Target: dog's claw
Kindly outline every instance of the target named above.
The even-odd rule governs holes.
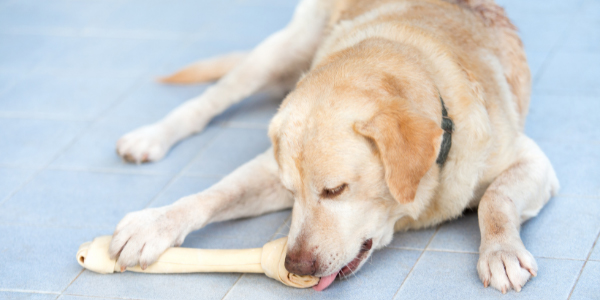
[[[485,289],[486,288],[489,286],[489,281],[487,280],[485,280],[483,284]]]
[[[532,277],[536,277],[537,276],[537,272],[535,270],[531,269],[527,269],[532,276]]]

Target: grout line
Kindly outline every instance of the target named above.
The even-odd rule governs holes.
[[[45,170],[57,159],[64,153],[89,131],[99,120],[101,118],[100,115],[107,113],[111,108],[115,106],[118,101],[114,101],[116,102],[112,105],[103,112],[99,114],[95,121],[90,122],[81,132],[74,137],[63,147],[45,164],[40,168],[35,171],[29,178],[14,190],[1,201],[0,202],[0,207],[25,186],[31,182],[38,175]],[[125,92],[117,98],[124,98]],[[131,90],[133,89],[133,86],[137,86],[137,84],[133,84]]]
[[[421,258],[436,235],[441,227],[441,225],[438,225],[434,233],[431,237],[416,261],[411,268],[409,272],[402,282],[402,283],[392,298],[392,299],[396,298],[397,295],[406,282],[413,272],[413,271],[415,267],[419,262]]]
[[[24,79],[42,76],[49,76],[61,79],[77,79],[90,80],[99,79],[106,80],[110,79],[133,80],[138,80],[142,76],[146,76],[150,77],[150,73],[143,73],[148,70],[134,69],[131,71],[124,71],[114,70],[96,71],[95,73],[92,71],[87,71],[74,73],[72,69],[46,68],[37,68],[40,62],[36,62],[34,68],[28,71],[19,71],[23,73],[18,75],[22,78],[18,79]],[[6,74],[17,73],[17,70],[0,66],[0,74]]]
[[[397,250],[401,250],[418,251],[423,251],[426,249],[422,248],[406,247],[398,247],[392,246],[388,246],[384,248],[388,248]]]
[[[404,247],[398,247],[389,246],[386,248],[401,250],[422,251],[431,252],[454,253],[461,254],[472,254],[477,255],[481,254],[479,252],[469,251],[452,250],[436,249],[424,249],[420,248]],[[552,257],[540,256],[534,255],[535,258],[549,259],[554,260],[558,260],[579,261],[584,261],[587,259],[566,258],[556,257]]]
[[[16,289],[12,289],[0,288],[0,292],[6,292],[23,293],[42,294],[47,294],[60,295],[60,293],[56,292],[44,291],[32,290]]]
[[[75,277],[60,293],[59,298],[68,288],[69,287],[75,282],[75,281],[85,270],[85,268],[82,268],[80,272]],[[58,300],[58,297],[57,298]]]
[[[552,197],[555,198],[578,198],[595,199],[599,199],[600,197],[600,196],[587,195],[583,195],[565,194],[560,194],[560,193]]]
[[[539,256],[533,255],[535,259],[536,258],[547,259],[553,260],[557,260],[574,261],[586,261],[586,259],[567,258],[553,257]]]
[[[594,249],[597,244],[600,237],[600,232],[599,232],[594,243],[591,248],[583,265],[571,290],[567,299],[568,300],[570,300],[580,278],[588,261],[590,261],[589,259]]]
[[[41,228],[39,227],[48,228],[71,229],[109,229],[114,230],[114,226],[102,225],[92,225],[88,226],[74,225],[47,224],[41,223],[43,224],[29,223],[14,223],[10,222],[4,223],[5,222],[0,222],[0,226],[9,226],[28,227]]]
[[[223,300],[224,300],[231,291],[237,284],[242,278],[244,275],[245,277],[245,272],[243,275],[242,273],[230,288],[225,294],[222,299]]]
[[[55,113],[36,112],[24,111],[0,111],[0,118],[7,119],[23,119],[46,120],[53,121],[76,122],[93,122],[93,118],[80,117],[76,117],[69,115],[62,115]]]
[[[479,254],[479,252],[464,251],[456,250],[450,250],[432,249],[425,249],[426,252],[443,252],[450,253],[467,254]]]
[[[119,297],[114,297],[98,296],[88,295],[76,294],[72,294],[66,293],[59,296],[67,295],[68,296],[73,296],[89,298],[111,299],[126,300],[142,300],[141,298],[137,298]]]
[[[52,28],[12,28],[0,30],[0,35],[33,36],[56,37],[79,38],[92,38],[115,39],[140,40],[173,41],[187,39],[198,39],[207,38],[206,29],[202,30],[187,32],[165,31],[139,30],[110,30],[98,28],[88,27],[77,28],[73,27],[56,27]]]
[[[137,171],[132,169],[132,170],[115,168],[114,169],[110,168],[83,167],[75,167],[63,166],[57,165],[59,166],[50,166],[46,168],[49,170],[63,171],[80,172],[96,173],[109,174],[130,175],[151,176],[172,176],[176,174],[173,172],[148,171],[142,170]]]
[[[270,237],[269,241],[272,241],[279,233],[280,235],[281,230],[286,226],[288,221],[291,220],[292,215],[290,212],[290,214],[283,223],[283,224],[278,227],[274,234]]]
[[[48,162],[38,169],[25,181],[2,200],[0,202],[0,207],[25,186],[31,182],[38,175],[45,170],[57,159],[86,134],[96,124],[101,120],[104,115],[108,114],[112,108],[125,99],[126,95],[133,91],[141,85],[142,81],[138,79],[138,82],[134,82],[130,88],[122,92],[112,104],[103,111],[97,115],[94,121],[89,122],[87,126],[69,142],[56,153]]]

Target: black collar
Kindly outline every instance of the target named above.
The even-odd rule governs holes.
[[[442,107],[442,120],[441,127],[444,131],[442,144],[441,145],[439,154],[437,158],[436,162],[441,168],[447,159],[451,146],[451,142],[452,134],[454,127],[453,121],[449,117],[443,100],[440,94],[440,99]]]

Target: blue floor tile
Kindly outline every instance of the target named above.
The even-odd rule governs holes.
[[[126,213],[144,208],[165,185],[170,178],[166,176],[130,175],[103,173],[92,173],[50,170],[41,173],[6,202],[0,211],[0,223],[21,224],[32,224],[50,226],[66,226],[114,228]]]
[[[249,161],[269,148],[271,144],[265,129],[247,129],[229,128],[223,130],[223,133],[219,135],[205,151],[190,167],[186,173],[197,175],[225,175],[230,173],[238,167]]]
[[[288,237],[291,224],[291,213],[290,216],[287,221],[283,224],[273,237],[272,240],[278,239],[284,237]]]
[[[40,167],[48,163],[57,155],[87,127],[87,123],[83,122],[52,120],[29,119],[13,118],[0,118],[0,164],[15,166]]]
[[[134,82],[121,79],[96,78],[90,79],[85,79],[77,77],[49,77],[46,75],[35,75],[24,78],[0,96],[0,113],[6,114],[10,113],[22,116],[62,118],[72,119],[91,120],[120,100],[126,91],[132,86]]]
[[[0,70],[29,71],[39,62],[45,57],[46,53],[43,49],[46,43],[47,38],[39,36],[34,36],[6,35],[0,34]]]
[[[29,169],[2,168],[0,169],[0,208],[2,202],[12,193],[19,187],[29,179],[35,172],[35,170]]]
[[[530,0],[529,1],[513,0],[498,0],[495,2],[505,8],[509,16],[513,14],[522,12],[527,13],[547,14],[564,13],[574,13],[578,11],[584,1],[583,0],[563,1]]]
[[[593,251],[590,256],[589,259],[592,260],[600,261],[600,244],[597,240],[595,248],[594,247]]]
[[[2,95],[8,91],[11,88],[22,78],[22,73],[16,72],[4,72],[0,70],[0,99],[2,99]]]
[[[589,51],[600,52],[600,31],[596,29],[600,27],[600,2],[593,0],[587,0],[582,8],[580,13],[574,21],[574,24],[568,32],[566,40],[561,46],[561,50],[570,51]]]
[[[567,299],[571,289],[576,280],[584,261],[544,259],[537,259],[539,269],[538,276],[530,280],[519,293],[512,291],[503,296],[500,291],[490,287],[484,288],[477,274],[476,265],[479,254],[436,252],[426,251],[414,268],[411,274],[394,299],[537,299]]]
[[[557,143],[540,141],[538,144],[551,161],[560,183],[560,189],[559,194],[568,195],[593,196],[595,197],[600,196],[600,181],[596,179],[600,177],[600,143]]]
[[[522,226],[521,235],[523,241],[527,249],[535,256],[576,259],[586,259],[600,230],[600,200],[591,198],[576,198],[554,197],[542,210],[538,216],[528,221]]]
[[[532,98],[530,111],[527,120],[525,133],[535,140],[566,142],[575,143],[596,142],[600,142],[600,130],[597,129],[600,123],[600,97],[572,96],[560,96],[539,94],[535,94]]]
[[[50,1],[19,0],[21,1],[10,1],[0,8],[0,30],[31,29],[38,29],[74,27],[82,27],[94,20],[106,16],[117,1],[101,1],[97,0],[85,1],[56,0]]]
[[[424,249],[430,241],[436,230],[435,228],[428,228],[426,229],[415,230],[411,230],[404,232],[399,232],[395,233],[392,241],[389,246],[392,247],[402,248],[419,249]]]
[[[6,292],[0,291],[0,299],[9,300],[51,300],[56,299],[57,295],[57,294],[41,293],[37,293],[15,292]]]
[[[46,54],[44,58],[35,68],[36,72],[44,74],[56,73],[90,77],[102,76],[107,77],[139,77],[166,60],[169,52],[176,48],[179,42],[159,40],[123,38],[110,38],[90,37],[85,39],[74,37],[53,37],[48,39],[43,49]]]
[[[63,294],[56,300],[108,300],[119,299],[117,298],[110,298],[91,296],[92,297],[73,295],[69,295]]]
[[[522,225],[521,232],[521,237],[527,249],[536,257],[544,257],[574,259],[581,259],[585,260],[600,230],[600,221],[597,217],[600,213],[600,203],[597,199],[585,198],[573,198],[555,197],[543,208],[539,214]],[[455,221],[443,224],[427,249],[442,251],[453,251],[479,253],[480,232],[476,213],[470,213]]]
[[[551,51],[568,27],[572,18],[571,13],[542,14],[537,12],[533,13],[516,13],[509,15],[514,24],[519,30],[520,36],[527,51]]]
[[[224,12],[221,18],[215,18],[209,25],[207,29],[213,35],[218,35],[233,40],[239,40],[256,45],[272,34],[284,28],[291,19],[294,11],[294,7],[263,5],[251,5],[239,4]]]
[[[182,86],[161,84],[151,79],[144,79],[139,86],[135,88],[126,96],[124,100],[117,105],[107,114],[106,119],[110,121],[115,120],[141,120],[147,123],[152,123],[161,119],[173,109],[184,102],[202,94],[208,85],[194,85]]]
[[[178,172],[183,168],[196,156],[203,151],[204,147],[219,133],[219,128],[211,127],[175,145],[161,161],[141,164],[137,164],[126,162],[116,153],[116,143],[119,138],[130,131],[147,124],[147,121],[131,120],[120,120],[116,121],[105,119],[95,125],[51,164],[50,168],[84,170],[90,169],[116,171],[135,173],[174,174]]]
[[[106,232],[94,229],[51,228],[29,227],[0,225],[0,265],[3,269],[0,273],[0,289],[10,289],[53,292],[60,292],[70,284],[82,270],[74,257],[81,243],[91,240],[95,237]]]
[[[585,266],[577,284],[570,299],[577,300],[589,300],[598,299],[600,296],[600,286],[599,282],[600,276],[600,262],[592,261],[588,261]]]
[[[550,58],[539,80],[535,83],[534,88],[562,95],[591,95],[596,96],[600,94],[600,68],[590,66],[600,66],[600,52],[569,52],[559,51]]]
[[[527,60],[529,65],[532,78],[533,79],[537,78],[549,54],[545,51],[527,51]]]
[[[239,277],[241,275],[228,273],[222,274],[216,273],[194,274],[142,274],[130,272],[111,274],[99,274],[88,271],[84,271],[70,287],[66,291],[67,294],[73,294],[100,297],[120,298],[131,299],[172,299],[176,300],[195,299],[222,299],[227,292]]]
[[[151,203],[150,207],[159,207],[171,204],[183,197],[193,195],[201,192],[207,189],[219,181],[219,178],[207,178],[188,176],[183,176],[178,178],[169,186]]]
[[[91,22],[92,26],[99,28],[118,31],[148,31],[157,33],[164,32],[191,33],[205,33],[207,30],[207,24],[213,19],[218,16],[222,16],[231,4],[231,1],[206,1],[180,0],[175,2],[161,1],[126,0],[114,2],[112,11],[105,17]],[[144,13],[139,13],[141,7]]]
[[[439,250],[443,250],[478,253],[481,239],[477,215],[477,212],[470,212],[455,220],[443,224],[429,245],[428,249]]]
[[[391,299],[400,286],[419,256],[420,251],[402,250],[387,248],[375,252],[370,259],[357,274],[351,276],[345,280],[338,280],[324,291],[318,292],[311,289],[293,289],[263,275],[245,274],[229,293],[225,299],[348,299]]]

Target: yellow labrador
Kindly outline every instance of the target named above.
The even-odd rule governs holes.
[[[116,228],[110,250],[122,266],[149,265],[168,247],[181,244],[187,234],[212,222],[256,215],[293,207],[286,267],[291,272],[322,277],[316,290],[323,290],[336,278],[358,270],[373,250],[384,247],[391,241],[394,231],[422,228],[455,218],[466,208],[478,207],[481,236],[480,257],[477,267],[482,282],[504,292],[511,289],[519,291],[537,271],[535,259],[525,248],[519,235],[520,223],[536,215],[558,188],[558,182],[550,162],[537,145],[522,133],[530,97],[530,74],[520,39],[504,11],[491,0],[301,0],[288,26],[267,39],[248,54],[233,54],[199,62],[166,79],[167,82],[194,82],[222,78],[202,95],[183,104],[160,121],[127,134],[117,144],[118,153],[128,160],[138,162],[160,160],[174,143],[202,129],[212,117],[261,88],[291,89],[269,127],[273,148],[244,165],[205,192],[183,198],[171,205],[128,214]]]

